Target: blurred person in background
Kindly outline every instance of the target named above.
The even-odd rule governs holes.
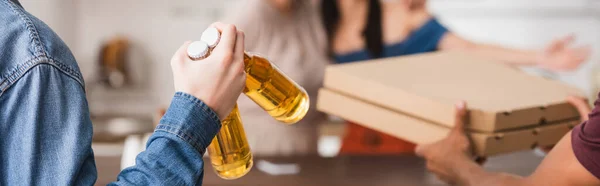
[[[329,55],[338,63],[346,63],[381,58],[415,54],[443,50],[466,50],[475,55],[480,55],[510,65],[535,66],[554,71],[566,71],[575,69],[589,57],[590,51],[588,47],[570,48],[569,44],[575,39],[571,36],[555,40],[543,50],[522,50],[472,42],[460,37],[445,27],[426,10],[426,0],[321,0],[321,7],[322,21],[327,34]],[[409,143],[358,125],[350,124],[347,130],[347,136],[343,141],[341,153],[372,153],[373,148],[364,148],[363,144],[372,142],[382,148],[378,150],[384,153],[413,152],[414,144]],[[362,137],[367,140],[355,140]]]
[[[310,98],[311,106],[305,118],[299,122],[291,126],[276,121],[254,102],[244,95],[240,96],[239,102],[239,108],[249,143],[254,154],[259,156],[300,155],[317,154],[317,127],[319,123],[323,122],[325,117],[316,111],[316,97],[318,89],[322,84],[325,66],[330,63],[326,51],[326,41],[324,31],[318,15],[317,2],[303,0],[245,0],[241,5],[239,9],[232,12],[235,16],[231,17],[228,21],[233,23],[246,34],[246,51],[255,52],[266,57],[274,63],[286,74],[306,90]]]

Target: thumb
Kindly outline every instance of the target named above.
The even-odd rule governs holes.
[[[424,157],[426,153],[427,149],[429,149],[430,144],[421,144],[423,145],[418,145],[415,149],[415,154],[420,157]]]
[[[568,96],[567,99],[567,101],[577,109],[579,113],[582,120],[585,121],[589,119],[589,117],[588,115],[591,111],[591,109],[587,102],[586,102],[584,98],[579,97],[575,96]]]
[[[571,34],[569,35],[559,39],[554,40],[546,49],[545,53],[552,53],[557,51],[563,48],[570,43],[574,41],[575,37]]]
[[[464,127],[466,120],[467,110],[467,106],[465,102],[463,101],[461,101],[455,105],[455,121],[454,126],[451,132],[452,133],[463,133],[464,131]]]
[[[566,36],[559,40],[562,45],[567,45],[571,43],[575,40],[575,36],[574,34],[570,34]]]
[[[560,49],[561,43],[561,41],[559,40],[555,40],[553,41],[545,48],[544,52],[547,54],[552,53]]]
[[[566,44],[569,44],[573,42],[576,38],[574,34],[571,34],[567,35],[567,36],[563,38],[563,42]]]
[[[176,51],[171,60],[171,64],[172,66],[176,66],[183,65],[189,59],[191,60],[188,55],[187,52],[188,46],[193,42],[189,41],[187,41],[183,43],[177,51]]]

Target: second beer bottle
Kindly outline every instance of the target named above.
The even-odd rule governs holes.
[[[247,75],[246,84],[243,92],[275,119],[287,124],[292,124],[297,122],[305,116],[309,108],[309,98],[305,90],[280,71],[275,65],[265,58],[258,55],[244,53],[244,59],[245,71]],[[225,179],[236,179],[241,177],[248,173],[253,165],[252,155],[243,127],[240,115],[236,104],[232,112],[222,121],[222,128],[213,140],[208,149],[209,156],[213,167],[218,175]],[[193,59],[200,59],[209,55],[211,49],[217,45],[220,39],[220,32],[215,28],[209,28],[202,33],[201,40],[191,44],[188,49],[188,55]]]

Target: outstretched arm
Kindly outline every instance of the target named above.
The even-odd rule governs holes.
[[[544,49],[542,50],[524,50],[514,49],[493,45],[472,42],[460,37],[452,32],[448,32],[443,36],[438,45],[438,49],[443,50],[448,50],[465,49],[475,54],[498,60],[509,65],[538,66],[542,68],[555,71],[574,70],[589,57],[591,52],[589,47],[582,47],[572,48],[569,46],[575,38],[571,36],[555,40]]]
[[[600,185],[600,181],[590,173],[587,169],[582,166],[575,156],[571,144],[571,133],[567,133],[542,162],[533,174],[528,177],[521,177],[505,173],[493,172],[488,172],[474,162],[467,159],[461,160],[461,163],[457,162],[458,166],[463,168],[457,168],[458,182],[462,185],[478,185],[501,186],[533,186],[537,185],[541,186],[554,185]]]
[[[542,186],[551,185],[600,185],[600,180],[579,162],[574,153],[571,141],[571,132],[564,136],[531,176],[527,177],[522,177],[504,173],[492,172],[486,171],[471,159],[469,152],[469,141],[463,130],[463,119],[466,113],[464,104],[457,105],[456,126],[446,138],[438,142],[432,144],[419,146],[416,153],[427,160],[427,168],[434,173],[442,180],[450,184],[463,185],[488,185],[492,186],[509,185],[521,185],[525,186],[538,185]],[[583,99],[569,98],[569,102],[577,107],[583,119],[587,120],[587,114],[591,111]]]

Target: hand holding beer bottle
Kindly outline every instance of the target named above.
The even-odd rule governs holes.
[[[201,100],[217,113],[221,120],[229,114],[236,103],[236,101],[243,89],[246,79],[243,60],[244,46],[244,36],[243,32],[237,31],[234,26],[221,23],[216,23],[212,25],[222,30],[224,38],[220,45],[214,48],[211,55],[206,57],[200,62],[194,61],[188,57],[190,49],[193,49],[196,42],[187,42],[179,48],[171,60],[171,65],[173,73],[175,90],[190,94]]]
[[[243,52],[240,55],[237,50],[239,42],[236,42],[236,51],[234,59],[241,57],[243,58],[243,70],[246,74],[246,85],[243,92],[266,111],[274,118],[279,121],[289,124],[295,123],[303,118],[307,112],[309,107],[309,99],[305,90],[280,71],[277,67],[265,58]],[[214,139],[208,149],[212,165],[219,176],[225,179],[236,179],[246,174],[251,168],[253,164],[252,155],[245,134],[239,113],[236,105],[228,116],[222,120],[222,127],[220,131]],[[188,47],[188,55],[191,59],[198,60],[202,60],[208,57],[215,52],[221,39],[221,31],[224,39],[226,34],[218,25],[214,25],[203,32],[201,40],[193,43]],[[241,46],[243,48],[243,40]]]

